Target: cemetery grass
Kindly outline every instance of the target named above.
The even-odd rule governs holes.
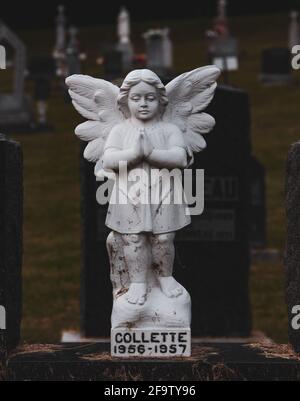
[[[58,342],[64,329],[79,329],[79,287],[81,258],[80,241],[79,141],[75,138],[74,128],[81,120],[70,104],[64,103],[57,81],[55,82],[49,108],[49,118],[55,125],[55,133],[11,135],[22,144],[24,155],[24,189],[25,193],[24,214],[23,313],[22,336],[24,342]],[[258,82],[261,50],[266,47],[286,46],[288,15],[273,15],[231,19],[232,32],[239,37],[241,54],[240,71],[229,76],[231,84],[246,90],[250,96],[252,116],[252,136],[253,152],[266,168],[267,190],[267,212],[268,246],[283,251],[285,238],[284,191],[284,177],[286,157],[289,145],[298,139],[300,131],[299,105],[300,101],[300,73],[295,73],[295,84],[290,86],[264,87]],[[253,315],[253,329],[263,331],[277,342],[287,342],[287,325],[284,298],[284,279],[282,263],[265,263],[252,265],[249,282]],[[188,21],[161,21],[133,24],[133,38],[137,51],[142,50],[141,33],[151,27],[170,25],[175,50],[175,68],[178,73],[205,64],[203,33],[211,25],[208,20],[197,19]],[[99,28],[81,28],[81,42],[90,56],[82,72],[101,77],[101,70],[95,64],[100,40],[115,41],[113,26],[103,26]],[[51,31],[29,31],[20,33],[29,48],[29,55],[51,52],[54,38]],[[28,84],[28,92],[33,89]]]

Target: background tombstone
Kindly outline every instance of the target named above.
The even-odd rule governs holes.
[[[72,26],[69,30],[69,41],[68,46],[66,50],[67,72],[67,76],[69,76],[75,74],[81,74],[81,63],[82,55],[80,51],[79,41],[78,41],[77,37],[78,33],[78,29],[76,27]]]
[[[300,33],[298,19],[298,12],[294,11],[292,11],[290,16],[291,18],[289,29],[288,46],[291,51],[295,45],[299,45],[300,43]]]
[[[116,48],[106,46],[105,50],[103,52],[103,63],[104,75],[104,79],[109,80],[111,81],[119,78],[123,76],[123,63],[122,59],[123,59],[122,53],[118,50],[114,49]]]
[[[169,37],[169,28],[164,29],[150,30],[143,35],[146,42],[147,68],[151,69],[161,76],[164,77],[169,73],[173,66],[173,51],[172,44]]]
[[[78,30],[75,26],[71,26],[69,30],[69,40],[68,45],[65,52],[65,65],[63,74],[65,78],[74,74],[82,74],[81,67],[81,61],[86,59],[86,54],[80,51],[80,47],[79,42],[77,38]],[[64,93],[64,97],[66,102],[71,102],[71,98],[70,98],[67,86],[64,79],[61,84]]]
[[[260,79],[263,84],[269,84],[267,85],[276,84],[286,84],[292,82],[292,77],[291,54],[289,48],[268,48],[263,51],[262,56],[262,63]]]
[[[211,62],[217,66],[223,71],[234,71],[238,70],[239,65],[238,54],[238,43],[236,38],[230,37],[220,37],[215,40],[214,47],[213,51],[211,55]]]
[[[14,79],[12,91],[11,93],[0,93],[0,129],[7,131],[28,131],[32,128],[33,116],[32,111],[28,97],[24,93],[24,86],[26,66],[26,50],[25,46],[19,38],[0,20],[0,44],[11,47],[14,51],[14,58],[13,65]]]
[[[285,256],[286,290],[286,299],[288,310],[288,323],[289,340],[296,352],[300,352],[300,143],[299,141],[292,145],[288,154],[286,174],[286,199],[285,203],[286,207],[287,229],[287,238]]]
[[[51,92],[51,80],[54,79],[56,72],[56,67],[55,62],[52,57],[46,56],[42,56],[31,59],[29,67],[29,75],[30,79],[34,82],[34,90],[35,98],[37,106],[37,121],[35,126],[36,130],[48,131],[53,129],[52,125],[48,123],[47,116],[47,102],[50,96]]]
[[[130,16],[128,10],[124,7],[122,7],[118,16],[117,27],[117,32],[119,41],[116,47],[116,50],[121,53],[122,67],[123,72],[127,72],[132,68],[133,64],[134,52],[133,47],[130,41],[130,35],[131,31],[130,22]]]
[[[197,156],[193,169],[205,169],[205,210],[202,216],[192,216],[192,225],[177,234],[176,247],[175,276],[189,291],[193,300],[192,311],[192,336],[248,336],[251,331],[251,318],[248,289],[248,276],[250,264],[251,153],[249,100],[245,92],[227,87],[219,87],[208,112],[215,117],[217,124],[213,132],[207,135],[208,148]],[[105,221],[107,206],[97,205],[95,194],[99,185],[95,180],[93,164],[81,159],[82,231],[83,259],[81,281],[81,326],[82,334],[89,337],[108,337],[110,333],[110,319],[112,304],[112,291],[109,275],[110,268],[105,244],[109,230],[105,225]],[[86,144],[82,145],[82,153]]]
[[[59,5],[58,8],[58,15],[56,19],[56,39],[54,48],[53,53],[53,57],[56,63],[56,74],[59,76],[64,76],[65,65],[66,51],[66,18],[64,13],[65,9],[63,5]]]
[[[224,73],[223,75],[226,83],[228,80],[228,76],[227,72],[239,70],[239,56],[238,43],[237,39],[230,35],[228,20],[226,10],[227,3],[226,0],[218,0],[218,16],[214,19],[212,30],[206,31],[208,62],[214,64],[220,68]]]
[[[0,135],[0,305],[5,308],[6,316],[6,330],[0,330],[0,358],[4,354],[18,345],[20,338],[20,333],[22,298],[21,268],[22,264],[22,204],[23,200],[22,165],[22,152],[20,146],[15,142],[7,139],[2,135]]]
[[[208,113],[214,116],[217,123],[214,131],[206,136],[207,146],[206,150],[197,155],[192,169],[205,169],[205,206],[204,213],[199,216],[192,216],[192,224],[188,226],[177,235],[177,251],[175,275],[183,285],[190,290],[192,301],[192,331],[194,336],[248,336],[251,332],[251,318],[248,289],[248,277],[250,265],[250,198],[251,190],[250,161],[251,149],[249,100],[247,94],[241,90],[219,86],[212,102],[208,109]]]

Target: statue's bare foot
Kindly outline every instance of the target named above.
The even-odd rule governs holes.
[[[130,286],[128,291],[126,295],[126,299],[129,303],[142,305],[146,302],[147,292],[147,284],[145,283],[132,283]]]
[[[167,277],[158,277],[159,282],[161,287],[161,289],[165,295],[171,298],[180,296],[183,292],[182,286],[171,276]]]

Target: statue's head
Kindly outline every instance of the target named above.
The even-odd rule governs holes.
[[[120,110],[127,119],[133,115],[138,119],[146,121],[154,118],[162,116],[168,103],[167,93],[165,87],[158,76],[152,71],[145,69],[135,70],[127,75],[120,89],[120,93],[118,99],[118,105]]]

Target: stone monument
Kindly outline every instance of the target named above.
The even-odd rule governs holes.
[[[209,62],[217,66],[225,72],[225,80],[226,78],[226,71],[234,71],[238,70],[239,66],[238,47],[238,43],[237,39],[230,34],[226,9],[227,4],[226,0],[218,0],[218,14],[213,23],[213,29],[206,31],[207,45],[207,50]]]
[[[261,71],[260,76],[260,80],[263,84],[268,85],[288,84],[292,82],[293,79],[292,74],[291,55],[291,51],[287,48],[267,48],[263,50],[262,55]]]
[[[24,87],[26,64],[26,49],[23,43],[11,29],[9,29],[0,19],[0,45],[9,46],[14,50],[14,63],[13,61],[14,74],[13,87],[11,93],[0,93],[0,129],[5,130],[5,132],[16,131],[29,131],[31,128],[33,120],[33,114],[29,99],[25,94]]]
[[[115,49],[120,52],[122,56],[122,66],[124,71],[127,71],[131,69],[133,64],[133,59],[134,53],[132,45],[130,41],[130,35],[131,31],[130,24],[130,16],[128,10],[124,7],[122,7],[118,16],[117,23],[117,32],[119,41]]]
[[[0,307],[0,363],[1,361],[1,355],[14,348],[19,344],[22,308],[22,279],[21,275],[22,265],[22,237],[23,215],[23,171],[22,150],[19,144],[11,140],[0,134]]]
[[[53,51],[53,56],[56,62],[56,72],[58,76],[62,76],[66,77],[67,75],[65,72],[66,47],[66,26],[65,7],[62,5],[58,5],[58,15],[56,19],[56,38],[55,45]]]
[[[298,12],[294,11],[292,11],[290,16],[291,18],[289,29],[288,46],[291,51],[295,45],[299,45],[300,43],[300,34],[298,18]]]
[[[75,74],[80,74],[81,72],[81,62],[85,57],[85,56],[80,50],[79,42],[77,37],[78,33],[78,29],[74,26],[72,26],[69,30],[69,42],[66,51],[67,74],[67,76]]]
[[[107,239],[107,248],[109,256],[114,299],[111,320],[111,353],[116,356],[189,356],[191,351],[191,300],[188,291],[172,277],[175,253],[174,242],[176,232],[191,223],[190,212],[180,179],[182,170],[190,166],[194,160],[193,154],[205,149],[206,144],[201,134],[209,132],[216,122],[210,115],[202,112],[212,100],[220,70],[214,66],[208,66],[183,74],[172,81],[165,87],[156,74],[149,70],[136,70],[128,74],[120,89],[108,82],[81,75],[75,75],[67,78],[66,83],[70,88],[70,95],[77,111],[89,120],[77,127],[75,133],[82,139],[89,142],[83,154],[87,160],[96,162],[95,174],[100,181],[106,177],[114,181],[105,225],[112,230]],[[175,170],[180,173],[175,180],[167,180]],[[99,203],[103,200],[101,186],[97,196]]]
[[[35,130],[44,132],[53,130],[53,125],[48,122],[48,118],[47,114],[48,110],[48,100],[51,94],[51,82],[54,78],[56,74],[56,66],[55,61],[52,57],[47,55],[43,56],[32,58],[29,65],[29,78],[33,81],[34,85],[34,96],[36,103],[37,116],[35,126]]]
[[[298,141],[291,146],[288,154],[286,172],[286,181],[285,200],[287,224],[287,235],[285,255],[286,291],[286,298],[288,313],[288,324],[289,340],[296,352],[300,353],[300,239],[299,235],[300,229],[300,210],[299,206],[300,192],[300,142]]]
[[[143,35],[146,42],[147,64],[147,68],[151,69],[164,76],[172,69],[173,65],[173,48],[172,43],[169,37],[169,28],[162,29],[150,30]]]

